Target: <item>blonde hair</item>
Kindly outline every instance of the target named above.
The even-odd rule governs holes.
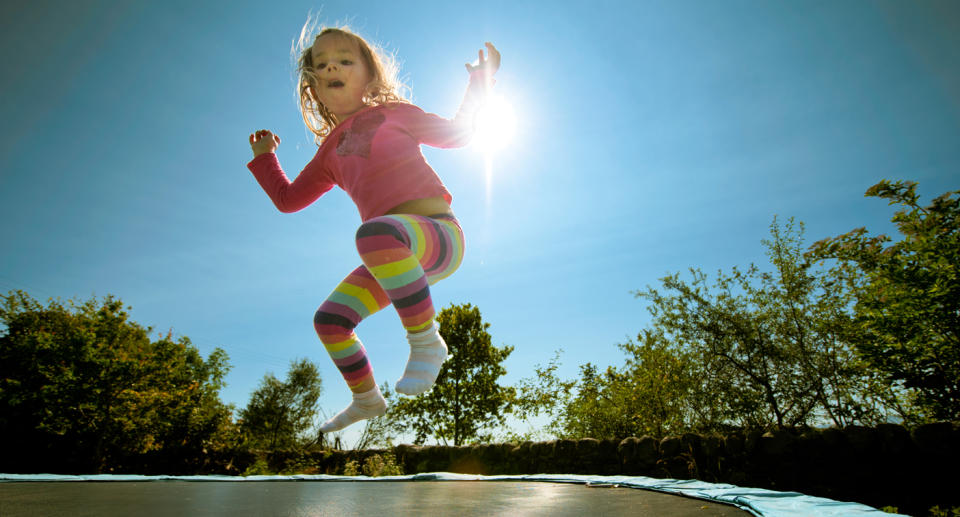
[[[356,44],[373,79],[367,85],[363,100],[364,104],[372,106],[395,102],[402,103],[409,103],[407,96],[409,88],[398,78],[398,67],[395,57],[381,48],[371,44],[345,26],[323,28],[316,36],[312,36],[316,25],[308,19],[291,51],[296,54],[297,92],[300,112],[307,127],[315,136],[314,140],[319,145],[340,121],[315,96],[314,89],[317,85],[317,77],[313,61],[312,50],[314,44],[319,38],[329,35],[344,38]]]

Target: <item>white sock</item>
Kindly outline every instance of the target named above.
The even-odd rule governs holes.
[[[368,419],[384,415],[386,411],[386,402],[377,386],[376,385],[373,389],[365,392],[353,394],[353,401],[348,407],[320,426],[319,430],[324,433],[337,431],[361,420]]]
[[[440,334],[436,323],[423,332],[408,334],[411,351],[403,376],[397,381],[395,388],[397,392],[407,395],[417,395],[428,391],[434,384],[442,366],[448,355],[448,349]]]

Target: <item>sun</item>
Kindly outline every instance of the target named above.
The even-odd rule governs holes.
[[[484,106],[476,113],[474,138],[471,147],[481,153],[483,157],[487,207],[488,212],[491,208],[493,185],[494,159],[501,150],[511,144],[515,136],[517,123],[513,108],[503,96],[494,94],[486,99]]]
[[[473,145],[482,152],[489,154],[495,153],[510,144],[514,137],[516,129],[516,119],[513,108],[501,95],[490,95],[485,104],[476,115],[476,131],[474,137]]]

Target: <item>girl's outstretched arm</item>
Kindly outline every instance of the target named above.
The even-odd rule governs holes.
[[[311,204],[334,186],[334,182],[327,177],[323,168],[316,163],[315,157],[292,183],[281,168],[275,152],[282,140],[270,131],[262,129],[249,136],[249,141],[255,157],[247,165],[261,186],[279,210],[285,213],[295,212]]]
[[[470,75],[470,81],[462,103],[451,121],[432,114],[422,114],[419,121],[408,125],[408,129],[417,137],[419,142],[436,147],[459,147],[468,144],[475,130],[475,116],[484,103],[494,83],[493,76],[500,67],[501,55],[491,42],[486,42],[487,56],[481,48],[478,53],[478,61],[476,65],[467,63],[466,68]]]
[[[265,153],[275,152],[281,142],[280,137],[265,129],[261,129],[253,134],[249,134],[249,142],[255,157]]]

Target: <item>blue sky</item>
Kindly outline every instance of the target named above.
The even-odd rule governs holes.
[[[512,104],[517,118],[516,137],[493,159],[491,190],[487,194],[483,155],[475,148],[424,151],[449,188],[468,239],[467,256],[459,272],[433,289],[437,307],[469,302],[479,307],[497,345],[514,345],[505,382],[514,383],[563,348],[561,376],[573,377],[584,362],[607,366],[623,360],[616,345],[636,335],[649,321],[644,302],[630,294],[671,273],[698,266],[708,273],[765,261],[761,243],[775,214],[806,222],[808,243],[864,226],[875,232],[891,232],[889,206],[862,193],[881,178],[918,180],[923,201],[960,186],[960,5],[950,1],[844,1],[482,2],[471,5],[443,2],[261,2],[178,2],[31,2],[5,8],[1,35],[0,116],[6,132],[0,140],[0,292],[21,288],[40,300],[115,295],[131,306],[134,321],[190,338],[204,354],[219,346],[228,352],[233,368],[221,397],[241,407],[267,371],[283,377],[291,360],[307,356],[319,364],[326,387],[322,405],[331,414],[347,404],[350,395],[312,330],[312,314],[336,283],[359,263],[352,240],[360,216],[339,189],[295,215],[278,213],[247,170],[249,132],[268,127],[284,139],[277,155],[292,177],[316,151],[295,107],[290,46],[311,10],[328,24],[344,23],[397,54],[416,103],[431,112],[452,116],[467,80],[464,65],[486,41],[493,41],[504,55],[496,90]],[[407,353],[398,317],[388,308],[359,327],[379,381],[399,378]]]

